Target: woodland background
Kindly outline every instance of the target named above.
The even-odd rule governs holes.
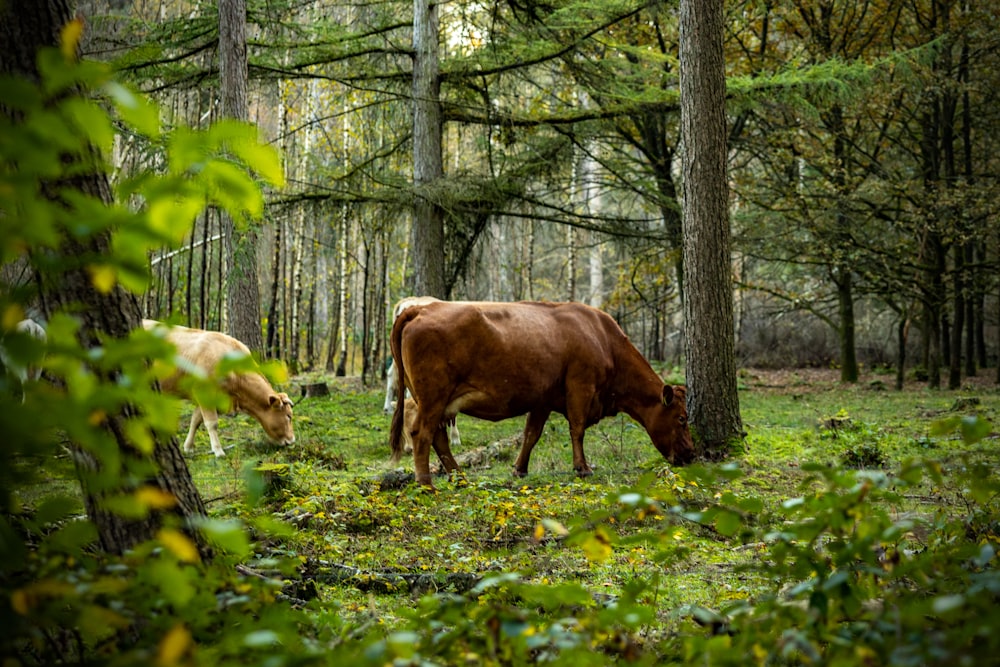
[[[678,205],[678,175],[692,163],[678,142],[675,4],[442,4],[440,32],[396,5],[250,5],[252,125],[236,122],[228,43],[246,14],[235,0],[212,5],[90,4],[74,22],[67,0],[6,0],[0,6],[0,252],[4,366],[0,394],[0,653],[21,664],[163,665],[520,664],[986,664],[998,654],[1000,517],[994,375],[978,372],[996,356],[998,242],[993,200],[995,11],[965,2],[728,4],[731,217],[739,347],[743,365],[836,364],[838,370],[735,371],[745,433],[720,462],[668,467],[628,418],[607,419],[587,436],[598,474],[581,481],[568,472],[566,425],[555,419],[527,480],[507,474],[519,424],[463,421],[468,476],[440,480],[441,494],[419,491],[406,470],[388,470],[380,372],[387,306],[440,270],[440,295],[473,298],[591,298],[613,313],[671,382],[692,380],[692,342],[729,342],[728,335],[680,337],[680,318],[699,303],[689,214],[708,197]],[[181,455],[177,436],[190,410],[158,387],[179,366],[171,345],[138,325],[142,313],[214,328],[242,328],[250,311],[259,351],[288,361],[300,384],[341,372],[329,395],[297,401],[295,447],[265,446],[254,419],[226,418],[227,457]],[[961,394],[914,386],[887,393],[882,369],[855,384],[859,363],[889,362],[896,347],[911,354],[905,367],[934,386],[961,384]],[[443,175],[427,180],[420,145],[443,126]],[[277,386],[290,383],[284,363],[243,359],[219,371],[259,369]],[[37,301],[47,317],[46,342],[12,330]],[[684,66],[691,65],[692,13],[710,2],[680,1]],[[417,61],[439,72],[420,81],[442,86],[438,121],[417,83]],[[189,386],[198,399],[225,407],[216,379],[193,374]],[[691,143],[691,80],[684,76],[684,138]],[[431,217],[445,222],[440,240],[423,234]],[[14,371],[39,364],[42,379],[25,381]],[[442,252],[436,267],[421,260],[428,247]],[[157,99],[134,95],[121,76]],[[687,368],[670,367],[684,348]]]
[[[731,209],[738,362],[741,366],[837,365],[844,380],[857,380],[859,365],[896,366],[938,387],[996,364],[998,341],[997,139],[1000,135],[1000,7],[966,0],[750,0],[725,3]],[[650,360],[678,363],[683,349],[677,3],[621,1],[482,2],[458,0],[440,5],[439,69],[444,177],[432,192],[418,192],[444,212],[444,277],[448,298],[582,300],[610,311]],[[377,380],[384,370],[386,318],[393,301],[410,293],[414,202],[413,3],[252,0],[248,4],[249,118],[284,158],[287,187],[268,190],[265,219],[254,229],[265,356],[286,360],[292,371],[325,370]],[[159,102],[169,123],[206,127],[221,115],[217,7],[208,2],[98,0],[79,4],[86,20],[83,56],[111,61],[120,75]],[[153,255],[154,285],[145,298],[147,315],[224,331],[226,267],[219,214],[208,208],[180,249]],[[139,136],[117,143],[118,178],[154,165],[162,156]]]

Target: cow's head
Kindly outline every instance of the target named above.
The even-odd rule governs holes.
[[[695,451],[688,423],[688,416],[686,406],[686,388],[682,385],[673,386],[666,383],[663,388],[661,404],[656,409],[654,418],[647,429],[655,446],[661,454],[673,464],[682,465],[690,462],[694,459]]]
[[[269,409],[260,421],[268,437],[277,444],[288,445],[294,443],[295,439],[293,427],[293,403],[286,393],[273,393],[268,397]]]

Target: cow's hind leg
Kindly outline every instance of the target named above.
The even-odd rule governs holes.
[[[579,477],[587,477],[593,474],[593,470],[589,465],[586,460],[583,447],[583,440],[586,429],[586,422],[582,419],[577,420],[569,420],[569,425],[573,451],[573,461],[574,469]]]
[[[433,484],[429,466],[429,456],[432,445],[437,452],[438,446],[435,442],[436,435],[439,430],[438,425],[441,420],[431,421],[425,419],[424,411],[419,407],[412,434],[414,465],[415,476],[417,483],[432,489]]]
[[[188,454],[192,453],[194,449],[195,436],[197,429],[203,421],[202,411],[200,407],[195,405],[192,414],[189,430],[183,446],[183,451]]]
[[[527,418],[522,438],[522,446],[513,468],[513,474],[516,476],[525,476],[528,471],[528,467],[531,454],[533,448],[539,439],[542,433],[547,420],[551,413],[550,411],[545,411],[541,412],[530,412]]]
[[[435,432],[432,443],[436,454],[446,472],[450,474],[459,471],[459,465],[452,454],[449,443],[449,439],[444,423]]]

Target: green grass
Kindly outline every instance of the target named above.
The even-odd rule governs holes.
[[[880,455],[879,467],[891,470],[916,457],[931,457],[948,465],[964,453],[984,457],[997,455],[996,437],[968,446],[954,436],[930,437],[932,423],[945,416],[959,394],[920,389],[897,392],[827,384],[794,384],[777,389],[744,386],[739,396],[747,436],[743,451],[732,459],[745,474],[729,482],[700,486],[697,476],[674,475],[649,442],[645,432],[627,417],[610,418],[587,432],[586,452],[596,474],[584,481],[574,477],[566,421],[554,415],[534,453],[528,477],[519,479],[509,474],[523,418],[493,423],[458,417],[463,442],[456,455],[498,441],[511,441],[507,457],[467,471],[464,479],[438,478],[434,495],[413,487],[380,491],[377,482],[388,470],[390,415],[383,414],[381,388],[363,389],[354,381],[330,379],[331,396],[301,400],[295,407],[296,445],[286,449],[265,445],[259,426],[247,416],[222,417],[219,431],[228,456],[220,461],[211,456],[207,436],[199,432],[196,456],[189,459],[191,471],[213,515],[245,517],[271,512],[296,527],[285,539],[271,540],[261,550],[289,554],[319,570],[332,563],[359,568],[363,572],[429,574],[444,589],[453,573],[488,574],[516,571],[533,583],[579,582],[596,594],[618,595],[631,581],[659,579],[652,602],[668,624],[686,604],[716,608],[772,590],[776,582],[746,568],[758,555],[759,547],[664,512],[616,519],[617,495],[646,477],[654,481],[643,492],[670,498],[694,510],[729,492],[772,508],[815,487],[801,467],[811,461],[839,467],[848,452]],[[415,592],[377,593],[351,585],[322,585],[321,597],[347,614],[374,615],[390,625],[401,607],[415,605]],[[272,499],[254,507],[246,504],[246,470],[261,462],[290,462],[291,482]],[[602,545],[567,543],[540,525],[569,529],[605,524],[612,549],[600,553]],[[948,493],[936,492],[933,509],[916,494],[891,510],[898,512],[947,510]],[[977,412],[997,424],[1000,398],[995,390],[979,390]],[[412,460],[403,460],[401,468],[412,471]]]

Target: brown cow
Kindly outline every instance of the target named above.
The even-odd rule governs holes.
[[[224,378],[221,386],[230,397],[232,410],[246,412],[260,423],[269,439],[279,444],[288,445],[294,443],[295,439],[292,422],[292,402],[287,394],[275,392],[265,377],[259,373],[233,373]],[[166,330],[166,337],[177,349],[178,357],[210,374],[227,353],[250,355],[250,350],[241,342],[225,334],[180,326],[167,326],[153,320],[143,319],[143,326],[147,331],[161,327]],[[183,446],[186,453],[193,451],[196,429],[203,422],[208,432],[213,453],[219,458],[225,455],[218,436],[218,413],[216,409],[195,404],[187,437]],[[188,398],[181,390],[178,382],[181,376],[180,370],[161,384],[164,391]]]
[[[432,446],[448,472],[458,468],[440,424],[459,413],[494,421],[527,414],[521,450],[513,468],[516,475],[527,474],[530,455],[551,412],[563,413],[570,425],[574,468],[580,477],[593,474],[583,452],[584,430],[604,418],[623,411],[644,427],[656,448],[672,463],[683,464],[693,459],[694,449],[688,427],[684,387],[666,385],[611,317],[600,310],[578,303],[543,303],[441,302],[407,308],[394,323],[390,341],[394,361],[404,381],[398,390],[391,430],[392,459],[397,462],[403,450],[403,385],[410,389],[418,405],[412,433],[416,480],[430,487],[429,454]]]

